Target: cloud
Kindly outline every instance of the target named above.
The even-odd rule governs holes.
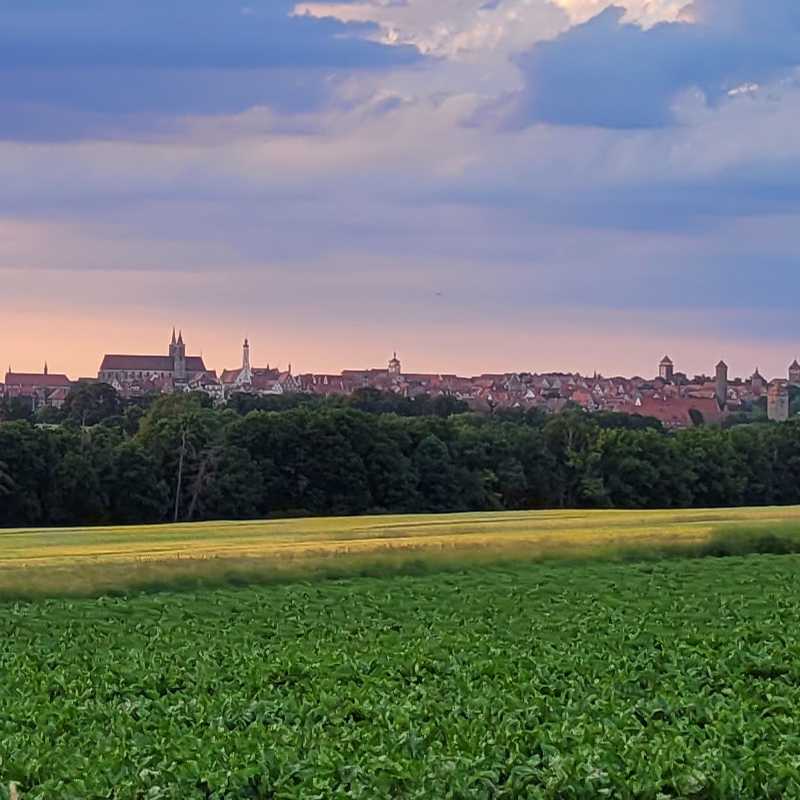
[[[553,0],[567,11],[573,24],[583,23],[594,17],[608,7],[613,5],[625,9],[625,21],[634,22],[644,27],[649,27],[660,22],[676,20],[689,0]]]
[[[35,4],[22,0],[7,0],[0,11],[0,138],[23,140],[58,140],[89,137],[106,137],[158,128],[162,118],[189,114],[210,115],[236,113],[256,106],[272,107],[289,114],[320,107],[335,86],[354,71],[382,69],[417,63],[421,54],[411,46],[387,46],[368,37],[375,26],[292,14],[293,4],[284,0],[260,0],[250,5],[213,0],[186,3],[179,0],[143,0],[134,4],[105,0],[41,0]]]
[[[373,23],[380,28],[380,41],[410,43],[423,52],[463,62],[488,55],[501,59],[524,50],[535,42],[551,39],[575,24],[585,22],[612,4],[624,7],[627,21],[649,26],[661,21],[676,19],[686,0],[401,0],[395,3],[383,0],[306,0],[297,4],[296,11],[322,18],[332,18],[344,21]]]
[[[528,46],[532,42],[550,38],[569,27],[569,15],[562,7],[548,0],[428,0],[406,0],[388,3],[383,0],[365,0],[361,2],[311,2],[298,3],[297,11],[317,17],[376,24],[380,29],[380,41],[409,43],[423,52],[441,57],[461,60],[489,53],[501,59]]]
[[[617,128],[661,127],[675,121],[673,106],[683,91],[698,89],[710,103],[722,102],[739,87],[773,81],[800,63],[800,6],[793,0],[698,0],[685,9],[681,21],[660,23],[646,29],[625,20],[625,9],[611,6],[584,24],[573,27],[551,41],[537,43],[515,61],[524,75],[525,88],[514,97],[508,110],[510,124],[525,125],[537,122]]]
[[[262,326],[264,339],[278,340],[286,359],[302,335],[306,348],[351,324],[326,368],[370,364],[397,345],[414,362],[447,326],[447,343],[465,358],[457,368],[442,344],[430,368],[493,369],[492,353],[503,354],[505,366],[614,368],[648,337],[658,359],[679,330],[714,344],[709,364],[720,358],[719,339],[745,335],[780,341],[800,334],[792,299],[800,289],[794,258],[800,243],[800,72],[791,71],[797,27],[791,4],[696,2],[677,25],[677,4],[630,0],[619,10],[602,0],[495,0],[441,0],[316,4],[314,16],[330,10],[339,20],[289,15],[289,4],[277,3],[282,29],[369,49],[346,64],[307,59],[302,35],[284,59],[232,52],[244,32],[225,28],[218,4],[219,42],[206,30],[209,59],[203,64],[186,38],[164,29],[164,13],[153,11],[162,28],[140,33],[131,28],[138,6],[65,25],[57,4],[2,5],[0,31],[14,9],[16,42],[63,40],[64,49],[0,70],[0,129],[16,141],[0,142],[0,260],[8,306],[41,311],[45,284],[62,322],[93,307],[105,320],[158,318],[169,331],[177,314],[234,328]],[[468,124],[487,97],[512,92],[518,125],[499,130],[495,122]],[[142,48],[132,67],[121,52],[101,67],[103,47]],[[101,46],[71,62],[74,45],[97,34]],[[486,348],[467,365],[465,353],[483,336]],[[411,49],[383,45],[392,29]],[[557,351],[554,340],[569,333],[572,350]],[[210,28],[204,0],[195,27]],[[531,336],[542,344],[527,362]],[[524,50],[519,71],[508,57]],[[591,358],[608,346],[605,363]],[[511,359],[508,341],[522,342]]]
[[[282,0],[264,0],[248,5],[219,0],[197,0],[189,4],[178,0],[142,0],[134,4],[113,0],[41,0],[34,5],[27,0],[5,0],[0,19],[0,66],[17,68],[67,68],[116,67],[256,69],[271,67],[336,67],[351,68],[406,63],[416,55],[408,49],[384,47],[357,35],[369,30],[369,25],[346,25],[335,20],[292,15],[293,4]]]

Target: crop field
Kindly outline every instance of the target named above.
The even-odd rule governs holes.
[[[540,563],[479,567],[437,575],[380,577],[171,594],[0,603],[0,796],[7,798],[9,781],[19,782],[20,800],[66,798],[320,798],[498,800],[549,798],[553,800],[708,798],[752,800],[800,797],[800,556],[790,555],[635,563]]]
[[[670,548],[690,548],[707,541],[721,531],[734,531],[740,528],[800,528],[800,508],[648,511],[551,511],[281,520],[235,523],[206,523],[137,527],[29,530],[0,530],[0,596],[116,593],[147,586],[209,585],[274,579],[400,571],[409,566],[435,567],[501,560],[615,555],[619,553],[651,553]]]

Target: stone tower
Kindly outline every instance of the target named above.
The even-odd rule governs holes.
[[[782,422],[788,420],[789,416],[789,395],[788,388],[782,382],[778,381],[769,388],[767,396],[767,406],[768,418],[773,421]]]
[[[674,365],[669,356],[665,356],[659,364],[659,378],[665,381],[672,381],[674,377]]]
[[[186,364],[185,345],[182,338],[182,330],[179,334],[177,340],[175,337],[175,329],[173,329],[173,334],[169,352],[170,357],[173,363],[173,375],[175,380],[186,380]]]
[[[401,364],[397,357],[396,351],[394,352],[393,357],[390,361],[388,367],[388,371],[389,375],[401,375]]]
[[[240,374],[240,378],[243,383],[250,383],[252,380],[252,371],[250,361],[250,353],[249,342],[246,337],[243,344],[243,353],[242,370]]]
[[[800,385],[800,365],[795,357],[793,363],[789,366],[788,373],[789,383],[792,385]]]
[[[728,381],[728,368],[724,361],[720,360],[716,367],[716,387],[715,396],[720,410],[725,410],[727,403]]]

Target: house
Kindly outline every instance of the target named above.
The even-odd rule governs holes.
[[[4,387],[4,396],[8,398],[20,398],[29,402],[33,411],[42,406],[62,407],[72,386],[72,382],[63,374],[50,373],[46,363],[42,373],[16,373],[11,371],[10,366],[5,378]]]
[[[678,428],[692,427],[695,423],[695,418],[700,419],[707,423],[719,423],[729,416],[729,412],[720,408],[716,398],[674,397],[666,397],[659,395],[639,395],[631,405],[621,406],[619,410],[627,413],[656,418],[666,427]]]
[[[236,393],[247,393],[263,395],[279,395],[287,393],[298,392],[302,390],[301,382],[291,374],[291,364],[286,372],[269,367],[263,368],[252,368],[250,361],[250,343],[246,337],[243,344],[242,364],[240,368],[223,370],[220,376],[220,382],[224,396],[228,397]]]

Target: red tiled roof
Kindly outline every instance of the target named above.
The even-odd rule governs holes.
[[[99,371],[112,371],[116,370],[131,371],[174,371],[174,362],[171,356],[123,355],[109,354],[104,357]],[[202,357],[194,356],[186,356],[186,373],[207,371]]]
[[[271,389],[273,386],[273,382],[277,380],[280,376],[280,371],[266,368],[256,368],[251,370],[252,374],[251,384],[253,389],[264,391]]]
[[[56,374],[18,373],[8,372],[5,377],[5,382],[7,386],[11,386],[20,387],[24,389],[47,388],[71,388],[71,383],[67,376],[62,374]]]
[[[701,413],[705,422],[712,423],[720,422],[728,416],[728,412],[719,410],[716,400],[704,398],[669,398],[659,399],[652,397],[641,397],[641,405],[625,406],[620,409],[627,412],[656,418],[664,424],[677,427],[689,427],[693,425],[690,412],[694,408]]]

